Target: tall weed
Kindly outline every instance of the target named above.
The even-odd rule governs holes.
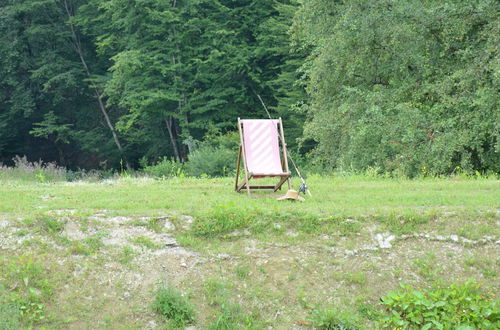
[[[14,166],[12,167],[8,167],[0,164],[0,180],[7,180],[24,181],[33,182],[42,182],[40,183],[66,181],[66,168],[58,166],[54,163],[45,163],[41,160],[33,162],[29,162],[25,156],[21,157],[17,156],[13,158]]]
[[[154,310],[168,321],[170,325],[176,328],[182,328],[189,324],[193,324],[195,320],[195,314],[194,309],[185,296],[169,284],[160,284],[155,293],[154,301],[152,306]]]

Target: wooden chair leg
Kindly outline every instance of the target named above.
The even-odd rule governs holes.
[[[237,160],[236,173],[235,190],[238,191],[238,185],[240,169],[240,162],[241,160],[242,148],[240,144]]]
[[[250,197],[251,196],[250,192],[249,179],[248,174],[246,174],[245,177],[246,187],[248,196]]]
[[[276,192],[279,188],[280,190],[282,186],[285,181],[288,180],[289,177],[282,177],[278,183],[276,185],[273,190],[273,192]]]

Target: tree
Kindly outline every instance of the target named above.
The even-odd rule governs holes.
[[[498,89],[499,27],[498,2],[486,0],[475,2],[451,1],[444,3],[440,1],[372,1],[362,0],[340,1],[313,0],[304,4],[294,20],[294,36],[315,48],[302,68],[307,74],[307,89],[311,100],[308,115],[310,119],[306,127],[306,135],[319,143],[314,153],[319,160],[331,166],[361,170],[371,166],[384,171],[396,171],[409,175],[420,173],[450,173],[459,168],[469,171],[499,170]]]
[[[121,149],[115,158],[108,146],[108,141],[95,111],[100,97],[92,83],[89,87],[87,78],[91,75],[89,69],[89,58],[93,52],[92,45],[82,38],[70,22],[70,17],[75,9],[82,4],[82,1],[58,0],[41,1],[37,0],[16,1],[10,0],[2,5],[2,22],[0,26],[0,40],[2,55],[0,62],[1,73],[0,98],[0,116],[2,124],[7,128],[0,133],[0,152],[4,161],[8,160],[17,154],[29,154],[31,159],[43,158],[48,161],[55,160],[64,165],[72,167],[81,166],[95,166],[94,158],[106,157],[120,159]],[[48,138],[52,134],[46,134],[49,127],[53,130],[63,130],[65,134],[64,143],[59,139]],[[114,133],[109,118],[106,118],[109,130]],[[97,100],[92,99],[92,91]]]

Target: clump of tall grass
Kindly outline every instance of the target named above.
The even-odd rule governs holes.
[[[42,161],[29,162],[25,156],[21,157],[17,156],[13,158],[14,166],[10,167],[0,164],[0,180],[6,180],[38,182],[49,182],[66,181],[66,169],[50,162],[46,163]]]
[[[161,283],[154,294],[154,301],[152,305],[154,311],[161,315],[169,324],[171,328],[184,328],[186,325],[193,324],[195,320],[195,315],[194,308],[186,297],[179,291],[169,284]]]

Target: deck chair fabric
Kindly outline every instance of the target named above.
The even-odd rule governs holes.
[[[278,120],[241,120],[243,131],[243,139],[246,163],[248,172],[256,176],[265,175],[282,174],[283,170],[280,157],[278,134]]]
[[[279,119],[238,119],[238,123],[241,141],[237,164],[236,182],[235,187],[236,191],[246,188],[248,194],[250,194],[250,189],[271,189],[276,192],[287,180],[290,187],[289,179],[291,174],[288,168],[288,164],[286,156],[286,146],[282,126],[281,118]],[[264,178],[262,177],[280,177],[279,183],[273,185],[250,185],[250,179]],[[245,178],[244,182],[240,186],[238,183],[241,159],[243,159]],[[281,152],[280,151],[280,141],[281,143]]]

